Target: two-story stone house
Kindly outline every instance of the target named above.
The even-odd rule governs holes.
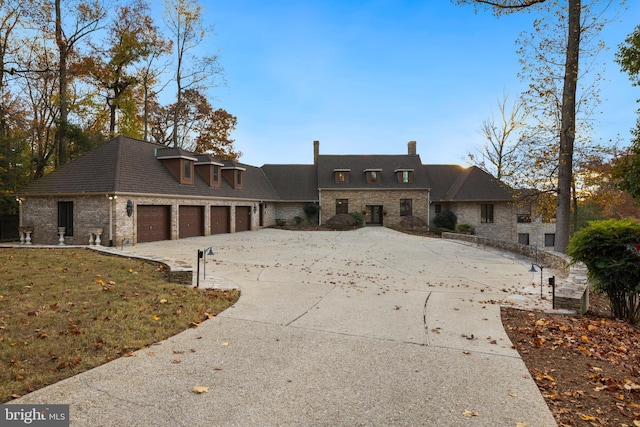
[[[258,167],[119,136],[18,191],[16,195],[20,202],[20,224],[35,244],[58,244],[63,226],[65,244],[86,244],[99,238],[102,245],[166,240],[244,231],[275,225],[277,218],[291,222],[296,217],[305,218],[304,206],[317,203],[320,207],[319,223],[338,213],[357,211],[365,213],[367,225],[398,225],[404,216],[417,216],[432,224],[436,213],[451,209],[458,217],[458,221],[474,225],[478,234],[509,241],[517,241],[516,214],[510,190],[477,167],[464,168],[457,165],[424,165],[416,151],[416,142],[410,141],[406,155],[321,155],[318,141],[314,142],[314,164],[274,164]]]

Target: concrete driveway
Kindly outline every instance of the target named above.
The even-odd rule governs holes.
[[[511,294],[530,292],[534,274],[527,272],[531,264],[510,255],[449,241],[407,235],[384,228],[369,227],[350,232],[292,232],[273,229],[136,245],[124,251],[168,257],[196,264],[196,251],[212,245],[215,254],[208,257],[203,286],[238,286],[243,294],[236,305],[215,318],[166,341],[24,397],[13,403],[71,403],[71,426],[196,426],[200,425],[249,426],[551,426],[557,425],[518,353],[512,347],[500,321],[500,303]],[[208,393],[193,394],[193,386],[208,387]]]

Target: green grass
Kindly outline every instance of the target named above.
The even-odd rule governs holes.
[[[188,286],[168,283],[162,270],[157,265],[138,260],[103,255],[84,249],[0,249],[0,404],[7,401],[133,352],[169,337],[216,315],[237,301],[240,291],[219,291],[198,289]]]

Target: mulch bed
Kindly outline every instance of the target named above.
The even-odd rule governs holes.
[[[570,316],[524,311],[511,308],[502,308],[502,321],[507,333],[541,391],[559,426],[631,426],[640,427],[640,328],[612,318],[608,309],[608,299],[602,295],[592,295],[590,311],[584,315]]]

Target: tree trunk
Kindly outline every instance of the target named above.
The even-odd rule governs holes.
[[[59,93],[60,99],[59,110],[59,123],[56,131],[57,161],[57,165],[64,165],[67,161],[67,155],[66,130],[68,118],[67,81],[67,67],[68,47],[62,33],[61,12],[60,0],[55,0],[55,11],[56,29],[55,33],[57,46],[59,50]]]
[[[577,89],[580,36],[580,22],[581,0],[569,0],[568,21],[568,32],[561,118],[558,178],[555,251],[565,253],[568,245],[570,234],[571,192],[574,141],[575,137],[576,95]]]

